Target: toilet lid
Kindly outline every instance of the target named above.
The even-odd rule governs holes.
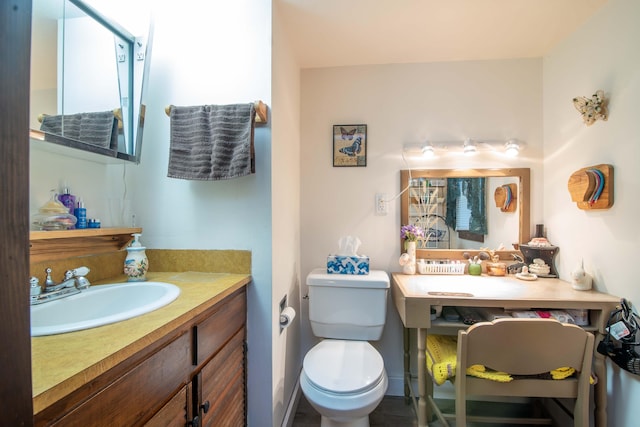
[[[303,368],[308,378],[316,387],[332,393],[356,393],[365,391],[377,385],[384,373],[384,364],[381,356],[370,343],[364,341],[326,340],[322,341],[310,350],[306,355],[303,362]]]

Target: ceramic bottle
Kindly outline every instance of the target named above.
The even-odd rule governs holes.
[[[128,277],[128,281],[132,282],[145,281],[146,279],[146,274],[148,270],[148,260],[145,251],[146,248],[142,246],[139,240],[141,234],[137,233],[131,234],[134,238],[130,245],[127,248],[127,255],[124,262],[124,272]]]

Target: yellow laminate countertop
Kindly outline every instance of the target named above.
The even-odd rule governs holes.
[[[150,281],[167,282],[180,287],[181,292],[177,299],[168,305],[146,314],[120,322],[91,329],[56,335],[37,337],[32,337],[32,380],[34,415],[128,358],[217,303],[225,297],[249,283],[252,276],[245,274],[211,273],[201,272],[149,272],[146,277]],[[109,283],[125,283],[127,278],[123,275],[115,279],[102,281],[93,285]]]

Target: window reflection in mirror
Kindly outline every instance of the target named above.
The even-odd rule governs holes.
[[[464,251],[485,248],[495,249],[501,246],[505,249],[503,256],[508,258],[518,244],[529,239],[529,187],[530,173],[528,168],[518,169],[426,170],[401,170],[401,190],[407,189],[401,198],[401,224],[414,224],[424,228],[426,237],[418,243],[418,258],[439,258],[460,259]],[[507,184],[515,184],[518,192],[513,196],[515,207],[507,212],[494,203],[494,190]]]
[[[30,128],[44,132],[30,132],[44,140],[65,146],[129,160],[139,161],[144,114],[143,99],[143,82],[148,74],[150,35],[150,17],[138,14],[140,18],[135,26],[138,37],[84,1],[78,0],[33,0],[31,96]]]

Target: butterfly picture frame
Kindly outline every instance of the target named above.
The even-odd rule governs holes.
[[[367,157],[367,124],[352,124],[350,125],[334,125],[332,137],[333,139],[333,167],[366,167]]]

